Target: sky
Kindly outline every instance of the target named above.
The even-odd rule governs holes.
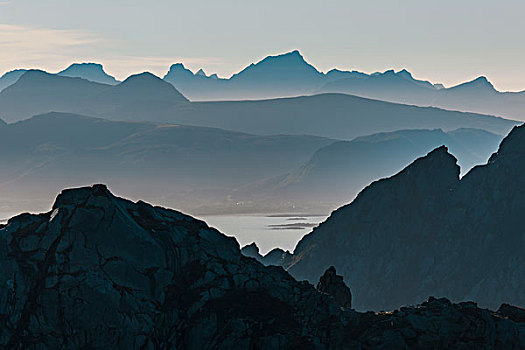
[[[51,72],[60,71],[73,62],[96,62],[104,64],[106,71],[120,79],[134,73],[149,71],[163,77],[171,64],[181,62],[194,71],[202,68],[208,73],[217,73],[222,77],[228,77],[250,64],[267,56],[299,49],[307,60],[323,72],[335,68],[368,72],[407,69],[417,78],[443,83],[450,86],[484,75],[501,91],[525,90],[525,46],[523,42],[525,1],[505,0],[494,1],[478,0],[362,0],[358,1],[340,0],[259,0],[183,1],[151,0],[147,1],[117,0],[68,1],[64,0],[0,0],[0,73],[17,68],[41,68]]]

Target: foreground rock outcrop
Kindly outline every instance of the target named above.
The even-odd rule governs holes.
[[[279,266],[265,267],[254,259],[242,256],[237,241],[186,215],[140,202],[135,203],[113,196],[104,185],[62,191],[50,212],[36,215],[24,214],[11,219],[0,227],[0,349],[214,349],[365,348],[447,347],[454,343],[467,348],[525,348],[525,326],[522,310],[506,304],[497,312],[480,309],[471,303],[454,305],[443,299],[431,299],[419,306],[386,313],[360,313],[340,308],[332,295],[317,292],[309,283],[296,281]]]
[[[331,216],[298,243],[293,255],[283,264],[294,277],[314,283],[325,269],[333,265],[351,285],[354,298],[353,305],[357,310],[391,310],[403,305],[418,303],[429,295],[446,296],[455,301],[474,300],[484,307],[497,308],[502,302],[525,306],[525,236],[523,228],[523,216],[525,205],[525,125],[516,128],[503,140],[498,152],[493,155],[486,165],[476,167],[460,179],[456,159],[441,147],[418,159],[395,176],[375,182],[363,190],[353,202],[333,212]]]
[[[351,308],[351,300],[352,298],[350,290],[343,280],[343,276],[337,275],[336,269],[332,266],[325,271],[325,273],[321,277],[317,285],[317,291],[331,295],[336,303],[341,307],[346,308]]]

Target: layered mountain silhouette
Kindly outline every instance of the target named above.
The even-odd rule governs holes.
[[[460,160],[465,172],[471,166],[484,163],[503,137],[480,130],[464,129],[445,133],[440,130],[409,130],[372,135],[347,142],[314,136],[292,135],[261,136],[212,128],[142,122],[122,122],[65,113],[48,113],[19,122],[0,126],[0,162],[4,164],[0,171],[0,190],[3,194],[4,212],[16,212],[23,209],[40,210],[48,207],[50,197],[61,188],[96,182],[110,183],[119,192],[165,205],[174,206],[189,212],[201,214],[218,213],[248,213],[301,211],[311,213],[328,213],[355,196],[362,188],[377,179],[394,174],[416,158],[441,145],[446,144]]]
[[[228,100],[263,99],[306,95],[321,87],[324,75],[306,61],[298,50],[280,55],[268,56],[259,62],[250,65],[228,79],[219,79],[214,76],[209,77],[204,74],[193,73],[180,63],[171,66],[169,71],[163,79],[169,82],[191,100],[195,101],[210,100]]]
[[[226,100],[256,100],[329,93],[342,93],[391,102],[421,106],[430,106],[453,110],[494,115],[516,120],[525,120],[523,112],[525,105],[525,92],[501,92],[496,90],[486,77],[481,76],[469,82],[446,88],[441,84],[416,79],[405,69],[396,72],[392,70],[370,74],[355,71],[346,71],[335,69],[323,73],[306,61],[298,50],[267,57],[248,66],[228,79],[220,78],[216,74],[208,75],[201,69],[194,73],[180,63],[171,66],[164,79],[176,87],[184,96],[193,101]],[[116,79],[106,73],[100,64],[88,63],[76,63],[56,74],[71,77],[78,77],[94,82],[114,85],[118,83]],[[5,74],[0,80],[0,91],[13,84],[27,70],[16,70]]]
[[[85,79],[94,82],[113,85],[117,84],[118,82],[114,77],[107,74],[101,64],[93,63],[74,63],[64,70],[56,74],[59,75],[69,77],[73,77]]]
[[[353,198],[365,187],[375,180],[395,174],[415,159],[442,145],[446,145],[452,154],[458,158],[463,175],[476,165],[484,164],[498,148],[503,136],[476,129],[459,129],[447,132],[436,130],[404,130],[387,133],[381,133],[357,138],[351,141],[336,142],[317,150],[306,163],[288,173],[247,186],[244,190],[257,192],[288,199],[298,203],[311,203],[315,201],[326,204],[324,211],[341,205]]]
[[[249,66],[229,79],[210,79],[198,74],[194,74],[179,64],[173,66],[164,78],[191,100],[234,100],[290,97],[323,93],[343,93],[391,102],[423,106],[431,106],[445,109],[496,115],[517,120],[525,120],[525,92],[498,92],[485,77],[478,77],[472,81],[445,89],[441,84],[435,84],[414,78],[411,73],[404,69],[397,72],[390,70],[380,73],[367,74],[356,71],[345,71],[334,69],[326,73],[320,72],[305,60],[298,50],[280,55],[269,56],[260,61]]]
[[[336,92],[400,103],[411,104],[421,106],[433,106],[447,109],[498,115],[517,120],[525,120],[523,112],[525,105],[525,92],[498,92],[486,77],[479,77],[471,81],[449,88],[437,88],[429,84],[421,84],[409,77],[409,73],[400,76],[403,71],[396,73],[390,72],[358,79],[352,78],[347,78],[327,83],[316,93]]]
[[[141,201],[135,203],[115,196],[103,185],[65,190],[57,198],[51,211],[41,214],[24,214],[10,219],[6,225],[0,225],[0,298],[1,346],[8,349],[29,348],[196,349],[267,348],[414,348],[447,347],[452,344],[470,348],[483,344],[497,348],[522,348],[525,344],[525,310],[505,304],[496,312],[480,309],[473,303],[452,304],[446,299],[430,298],[419,306],[386,313],[357,313],[341,305],[340,291],[349,289],[331,267],[321,279],[317,290],[306,282],[297,282],[280,267],[265,267],[256,260],[242,256],[236,241],[209,227],[203,222],[175,211],[153,206]],[[338,276],[337,285],[327,277]]]
[[[114,77],[107,74],[101,64],[93,63],[74,63],[65,69],[53,75],[69,77],[80,78],[93,82],[113,85],[119,83]],[[31,70],[25,69],[19,69],[7,72],[0,78],[0,91],[15,83],[21,76]]]
[[[7,122],[26,119],[34,115],[49,112],[65,112],[82,113],[95,116],[111,115],[120,120],[136,119],[136,115],[143,115],[142,120],[147,119],[146,114],[152,113],[158,118],[168,118],[178,104],[188,102],[174,87],[149,73],[135,75],[116,85],[111,85],[92,82],[84,79],[58,76],[41,71],[31,70],[22,75],[16,83],[3,90],[0,94],[0,115]]]
[[[379,310],[415,303],[424,295],[446,295],[453,300],[472,300],[489,307],[504,302],[525,305],[523,291],[525,287],[524,257],[522,253],[524,246],[521,213],[525,210],[523,173],[525,164],[525,126],[515,128],[502,142],[497,153],[493,154],[486,165],[475,167],[460,179],[460,170],[454,157],[443,146],[418,159],[396,175],[373,183],[362,191],[353,202],[336,210],[328,219],[299,242],[292,256],[284,265],[295,278],[313,281],[328,267],[333,265],[352,285],[355,308]]]
[[[394,104],[341,94],[332,94],[258,101],[190,102],[171,85],[149,73],[135,75],[116,85],[99,84],[78,78],[62,77],[39,71],[28,71],[14,84],[0,92],[0,118],[10,122],[26,119],[35,115],[54,111],[81,114],[116,120],[132,120],[171,123],[218,128],[254,134],[306,134],[338,139],[350,140],[358,136],[404,129],[429,129],[440,128],[447,131],[459,128],[477,128],[500,134],[506,134],[517,122],[489,116]]]
[[[28,201],[25,209],[40,210],[49,206],[49,197],[62,187],[102,181],[112,184],[117,190],[168,205],[176,205],[185,210],[195,211],[202,205],[214,211],[230,211],[257,210],[257,208],[244,209],[229,197],[235,188],[286,172],[306,161],[318,149],[336,140],[310,136],[259,136],[216,129],[168,124],[158,124],[142,122],[119,122],[63,113],[50,113],[12,124],[0,126],[0,161],[3,165],[0,170],[0,190],[4,204],[7,200]]]

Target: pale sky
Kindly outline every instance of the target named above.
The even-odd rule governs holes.
[[[194,71],[201,67],[207,72],[227,77],[248,65],[268,55],[299,49],[308,61],[323,72],[333,68],[371,72],[406,68],[417,78],[452,85],[484,75],[500,90],[525,90],[525,22],[522,17],[525,12],[525,1],[511,0],[490,1],[482,0],[362,0],[358,1],[338,0],[262,0],[258,1],[219,0],[157,1],[112,0],[72,1],[60,0],[0,0],[0,73],[17,68],[40,68],[53,72],[61,70],[73,62],[98,62],[104,64],[107,72],[121,79],[131,74],[148,70],[162,77],[172,63],[181,62]]]

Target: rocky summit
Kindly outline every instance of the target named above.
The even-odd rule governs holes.
[[[23,214],[13,218],[0,228],[0,348],[13,349],[298,349],[441,348],[525,348],[525,311],[505,304],[496,312],[481,309],[472,303],[453,304],[444,299],[430,299],[421,305],[383,313],[360,313],[340,307],[330,293],[319,292],[309,283],[296,281],[280,267],[263,265],[254,259],[241,255],[238,243],[202,222],[176,211],[155,207],[140,201],[136,203],[114,196],[104,185],[65,190],[59,195],[51,211],[43,214]]]
[[[283,264],[294,277],[315,282],[326,268],[333,265],[351,284],[354,307],[359,310],[390,310],[405,305],[418,303],[429,295],[445,296],[454,301],[474,300],[484,307],[497,308],[502,302],[525,306],[525,254],[525,237],[523,227],[523,214],[525,210],[525,125],[514,128],[502,142],[497,153],[492,156],[486,165],[475,167],[462,178],[454,157],[442,146],[414,162],[396,175],[375,182],[363,190],[353,202],[336,210],[328,219],[299,242],[292,256]]]

